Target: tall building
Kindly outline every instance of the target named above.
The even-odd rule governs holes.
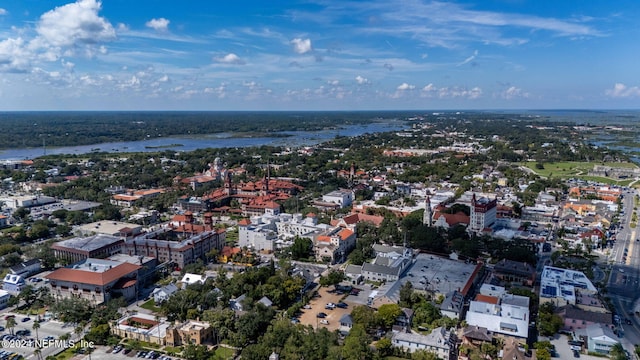
[[[426,225],[430,227],[433,226],[433,213],[432,211],[430,197],[427,197],[426,200],[425,205],[425,209],[423,215],[423,225]]]
[[[473,194],[470,209],[470,223],[469,227],[470,231],[478,232],[490,227],[495,223],[497,211],[497,199],[491,200],[485,197],[477,199],[475,194]]]

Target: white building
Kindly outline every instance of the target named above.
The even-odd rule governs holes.
[[[376,254],[376,258],[370,263],[363,263],[361,270],[361,274],[366,280],[375,281],[381,281],[390,282],[398,280],[411,262],[412,257],[412,253],[411,249],[400,246],[390,246],[375,244],[373,248]]]
[[[353,196],[353,191],[346,189],[342,189],[334,191],[326,194],[322,197],[323,202],[339,204],[341,208],[349,207],[352,204],[354,195]]]
[[[540,278],[540,303],[552,302],[557,306],[561,306],[569,304],[576,304],[576,290],[586,294],[593,294],[597,293],[597,289],[586,276],[583,272],[549,266],[545,266]]]
[[[453,334],[442,327],[438,327],[429,334],[427,335],[422,335],[414,333],[397,332],[392,335],[392,345],[403,349],[412,353],[418,350],[425,350],[436,354],[441,359],[449,359],[452,348],[453,349],[455,341]]]
[[[0,310],[6,308],[8,305],[9,300],[11,296],[11,295],[8,291],[0,289]]]
[[[477,199],[473,193],[470,209],[470,219],[469,230],[478,232],[490,227],[495,223],[497,215],[497,199],[491,200],[484,197]]]
[[[19,275],[11,274],[6,274],[3,280],[3,289],[7,291],[12,294],[19,294],[22,289],[25,285],[25,281],[23,277]]]
[[[483,295],[478,296],[475,301],[470,302],[469,309],[466,315],[467,324],[486,328],[490,331],[516,337],[524,338],[528,338],[529,323],[530,319],[529,314],[529,298],[527,297],[510,294],[503,294],[499,298]]]

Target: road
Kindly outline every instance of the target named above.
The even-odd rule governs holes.
[[[634,205],[635,190],[630,193],[626,193],[623,202],[624,215],[620,216],[620,223],[623,227],[618,232],[616,241],[609,258],[610,270],[611,270],[607,285],[608,293],[615,311],[622,319],[621,324],[618,325],[618,329],[621,334],[620,341],[624,348],[633,354],[634,344],[640,344],[640,323],[638,318],[634,313],[635,304],[640,298],[640,242],[636,241],[640,235],[640,231],[630,227]],[[627,325],[623,319],[629,319],[631,323]]]

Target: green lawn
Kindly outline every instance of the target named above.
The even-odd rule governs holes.
[[[147,301],[140,306],[141,307],[148,310],[155,312],[160,312],[161,309],[158,307],[156,307],[153,299],[151,299]]]
[[[619,168],[629,168],[638,167],[633,163],[608,163],[606,164],[590,162],[566,162],[544,163],[544,169],[540,169],[536,168],[536,162],[525,162],[521,164],[530,169],[539,175],[545,177],[568,178],[574,177],[586,180],[590,180],[620,185],[627,185],[634,180],[630,179],[618,180],[602,177],[588,176],[588,172],[596,165],[604,165]]]
[[[235,355],[235,351],[233,349],[225,348],[227,347],[218,346],[215,351],[215,358],[218,359],[233,359]]]

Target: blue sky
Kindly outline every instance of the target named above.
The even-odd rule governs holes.
[[[283,110],[532,109],[575,108],[598,109],[640,109],[640,34],[638,22],[640,3],[636,0],[597,1],[577,0],[505,0],[437,1],[421,0],[323,1],[250,1],[80,0],[76,1],[24,0],[0,2],[0,110]]]

